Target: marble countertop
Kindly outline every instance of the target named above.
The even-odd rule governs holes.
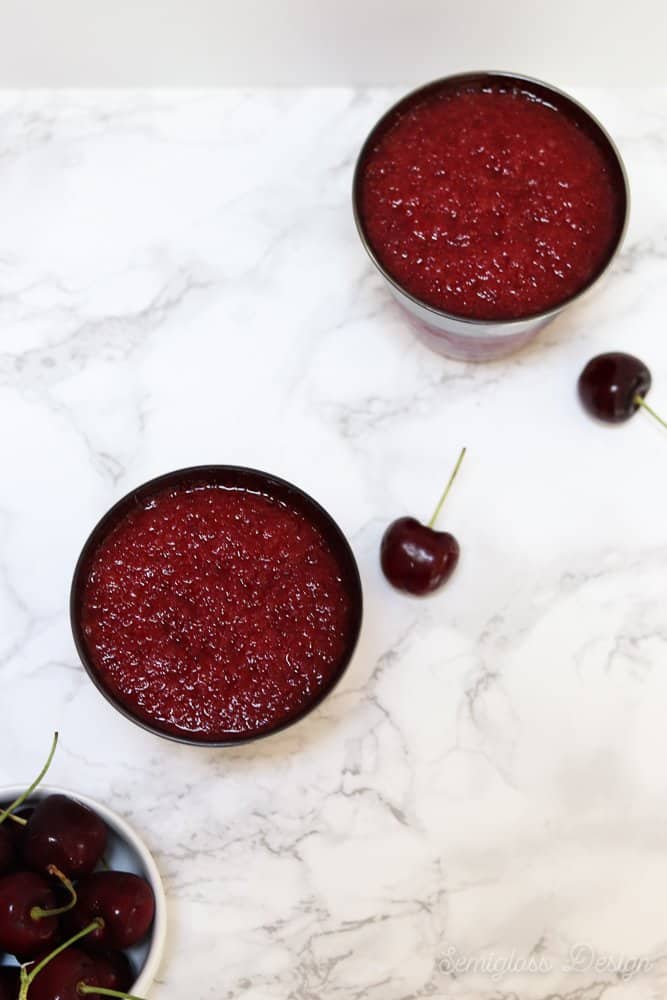
[[[644,413],[614,430],[594,424],[578,408],[574,383],[585,361],[600,350],[631,349],[651,365],[654,407],[667,411],[667,91],[575,91],[608,126],[626,158],[634,196],[629,236],[606,286],[545,329],[536,345],[507,361],[476,367],[442,359],[419,344],[370,267],[353,229],[349,193],[354,154],[395,90],[3,94],[0,99],[0,660],[2,675],[1,785],[30,780],[44,757],[54,728],[63,738],[49,780],[104,800],[143,833],[164,875],[170,906],[169,947],[153,997],[177,1000],[415,1000],[419,998],[630,1000],[663,997],[667,988],[667,649],[665,476],[667,437]],[[141,481],[173,468],[219,460],[266,468],[300,485],[324,503],[348,534],[360,563],[367,603],[362,642],[344,682],[313,716],[277,737],[232,751],[193,750],[153,738],[125,721],[95,691],[77,662],[67,618],[68,587],[76,556],[92,524],[112,502]],[[378,570],[378,542],[387,521],[405,512],[428,518],[461,445],[469,452],[441,523],[461,540],[462,562],[446,590],[420,603],[390,590]]]

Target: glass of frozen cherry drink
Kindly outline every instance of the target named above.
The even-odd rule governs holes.
[[[431,347],[449,356],[466,360],[488,360],[511,353],[533,339],[539,328],[590,289],[607,269],[622,240],[628,217],[629,192],[625,170],[615,145],[603,127],[581,104],[555,88],[534,79],[498,72],[457,74],[429,84],[404,97],[375,124],[361,151],[355,173],[353,198],[356,223],[364,246],[393,293]]]

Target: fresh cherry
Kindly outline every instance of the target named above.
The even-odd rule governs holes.
[[[0,969],[0,1000],[17,1000],[19,993],[20,974],[18,967],[2,966]]]
[[[86,947],[92,950],[122,950],[139,942],[149,930],[154,917],[155,907],[153,892],[148,882],[133,873],[114,871],[99,871],[77,882],[78,902],[68,915],[68,925],[74,931],[79,930],[96,918],[102,918],[103,926],[89,935],[86,941]]]
[[[12,868],[16,858],[15,842],[10,830],[6,825],[0,826],[0,875],[4,874]]]
[[[0,828],[0,875],[21,868],[20,860],[22,853],[23,838],[28,819],[34,810],[28,806],[16,810],[7,817],[7,821]]]
[[[640,407],[644,408],[664,426],[667,425],[644,400],[651,387],[652,381],[649,369],[640,359],[622,352],[609,352],[597,356],[590,360],[579,377],[578,388],[580,399],[585,409],[593,416],[600,420],[611,423],[621,423],[631,418]]]
[[[96,958],[88,954],[79,947],[71,947],[82,942],[101,926],[102,920],[96,919],[71,938],[61,944],[50,953],[20,970],[20,984],[18,1000],[79,1000],[88,995],[94,1000],[99,1000],[103,996],[110,996],[132,1000],[140,999],[106,984],[123,975],[125,967],[122,961],[117,969],[113,960]]]
[[[78,877],[92,872],[104,853],[107,841],[106,826],[97,814],[87,807],[64,795],[54,794],[46,797],[39,802],[30,818],[24,834],[23,857],[28,866],[39,872],[46,872],[50,865],[54,865],[69,877]]]
[[[56,898],[48,882],[38,874],[31,872],[17,872],[0,878],[0,950],[14,955],[22,962],[36,956],[55,942],[58,930]]]
[[[413,517],[402,517],[391,523],[384,533],[381,545],[381,565],[385,576],[394,587],[415,595],[423,595],[434,591],[450,578],[459,560],[460,549],[456,538],[449,533],[434,530],[435,524],[463,460],[466,450],[464,447],[430,522],[426,526]]]
[[[71,947],[52,958],[35,977],[29,988],[29,1000],[80,1000],[85,994],[82,987],[101,986],[96,961],[78,948]],[[92,991],[88,994],[96,1000],[99,995]]]
[[[132,986],[136,977],[129,958],[122,952],[111,952],[94,956],[97,968],[97,982],[101,987],[127,993]]]
[[[0,830],[6,829],[12,838],[16,852],[20,855],[22,851],[24,837],[27,823],[34,811],[34,807],[24,807],[16,810]]]
[[[51,958],[36,974],[23,994],[19,994],[19,1000],[27,999],[32,1000],[79,1000],[87,996],[94,1000],[109,996],[134,1000],[140,1000],[123,990],[106,984],[111,981],[108,973],[100,962],[80,949],[70,947]]]

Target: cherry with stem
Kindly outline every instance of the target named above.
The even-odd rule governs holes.
[[[59,733],[55,731],[50,752],[44,765],[36,778],[25,792],[24,792],[9,806],[0,813],[0,825],[9,817],[15,822],[21,825],[26,825],[27,821],[20,817],[16,817],[12,815],[14,811],[20,807],[38,786],[42,781],[48,771],[54,757],[59,737]]]
[[[112,989],[122,992],[130,990],[137,977],[132,964],[127,954],[123,951],[117,951],[105,952],[91,955],[87,940],[85,951],[94,959],[97,970],[96,983],[100,986],[108,989]]]
[[[648,367],[641,359],[623,352],[615,351],[597,355],[588,362],[579,376],[578,389],[580,399],[587,412],[603,422],[615,424],[626,422],[642,407],[662,426],[667,430],[667,423],[646,401],[646,396],[651,389],[652,377]]]
[[[77,902],[77,895],[69,879],[57,868],[50,867],[47,874],[58,879],[69,894],[69,901],[60,907],[48,882],[42,875],[26,871],[19,871],[6,875],[0,879],[0,950],[15,955],[22,960],[32,959],[54,944],[58,930],[58,922],[56,918],[73,909]]]
[[[52,995],[54,988],[58,996],[64,998],[76,998],[87,995],[116,997],[120,1000],[142,1000],[140,998],[124,992],[106,987],[98,986],[85,980],[96,978],[96,969],[94,961],[77,949],[71,947],[103,926],[103,918],[97,918],[40,961],[29,971],[22,965],[20,972],[20,988],[18,1000],[29,1000],[31,987],[35,984],[35,990],[38,996],[43,992],[43,986],[45,994]]]
[[[42,798],[36,806],[28,822],[22,844],[22,857],[27,866],[39,872],[47,872],[49,864],[54,864],[70,878],[74,878],[91,873],[95,868],[107,845],[108,831],[102,819],[89,807],[61,793],[53,793]]]
[[[99,918],[91,922],[89,926],[83,929],[53,950],[50,954],[43,958],[28,972],[26,966],[22,964],[20,972],[21,982],[18,1000],[27,1000],[28,994],[28,990],[36,978],[50,962],[67,949],[74,944],[102,926],[103,921]]]
[[[121,951],[140,942],[148,932],[154,918],[155,908],[154,894],[149,883],[134,873],[118,871],[97,871],[77,883],[78,902],[69,919],[69,926],[74,930],[87,925],[95,916],[104,919],[104,928],[92,934],[86,944],[89,951],[103,950]]]
[[[391,523],[386,530],[382,539],[380,555],[382,569],[386,578],[396,588],[418,596],[433,592],[450,578],[458,563],[460,551],[458,542],[452,534],[435,530],[435,525],[458,473],[467,449],[463,448],[432,516],[427,524],[423,524],[413,517],[401,517]]]

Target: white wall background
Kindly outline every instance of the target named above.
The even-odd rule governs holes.
[[[462,68],[506,68],[573,84],[667,84],[667,0],[460,0],[0,0],[0,86],[140,86],[163,85],[410,83]]]

